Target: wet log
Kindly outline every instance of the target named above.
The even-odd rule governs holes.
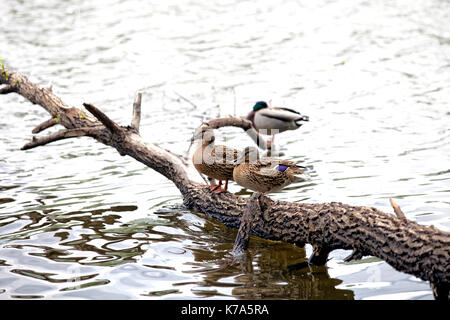
[[[251,234],[262,238],[286,242],[302,246],[306,243],[312,244],[314,252],[309,261],[315,264],[325,264],[329,253],[336,249],[347,249],[353,252],[347,260],[358,259],[369,254],[382,259],[398,270],[415,276],[431,283],[436,298],[447,300],[450,280],[450,233],[438,229],[432,226],[424,226],[405,218],[399,207],[392,202],[396,215],[385,213],[373,207],[354,206],[338,202],[324,203],[295,203],[273,200],[266,196],[258,196],[259,210],[252,211],[250,230]],[[173,182],[180,191],[185,206],[213,218],[231,228],[239,229],[242,216],[248,204],[249,200],[228,192],[217,194],[210,191],[186,157],[179,155],[143,140],[139,134],[140,96],[134,102],[132,123],[127,126],[120,126],[92,104],[84,104],[85,110],[81,108],[69,107],[49,89],[42,88],[31,82],[23,75],[17,72],[5,69],[0,74],[0,94],[16,93],[44,108],[58,122],[51,125],[59,125],[65,128],[61,133],[35,139],[26,145],[27,150],[56,140],[81,136],[89,136],[101,143],[113,147],[123,156],[127,155],[158,172]],[[213,120],[203,124],[217,129],[225,125],[247,125],[243,119],[230,117],[225,119]]]

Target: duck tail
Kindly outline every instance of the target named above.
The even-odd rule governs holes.
[[[308,174],[304,173],[297,173],[299,174],[294,174],[294,181],[297,182],[301,182],[309,180],[310,176]]]
[[[309,116],[303,115],[302,116],[295,120],[295,122],[297,126],[301,126],[303,124],[299,122],[304,121],[306,122],[309,121]]]
[[[299,165],[295,165],[294,169],[294,173],[295,181],[303,181],[308,180],[309,176],[305,171],[306,171],[307,167]]]

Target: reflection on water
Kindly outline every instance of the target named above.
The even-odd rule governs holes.
[[[263,4],[237,0],[204,2],[176,0],[162,3],[113,0],[95,1],[31,1],[4,0],[0,17],[0,56],[10,66],[29,75],[32,80],[44,86],[53,85],[53,89],[68,104],[80,107],[86,101],[99,106],[121,125],[130,123],[132,100],[139,89],[143,94],[143,117],[140,131],[145,139],[179,153],[186,152],[193,129],[204,119],[231,114],[246,115],[255,101],[266,100],[277,106],[293,107],[310,116],[311,121],[299,130],[282,134],[275,140],[282,155],[310,167],[311,180],[292,185],[272,197],[283,200],[316,202],[333,201],[372,206],[391,213],[388,197],[394,197],[411,220],[449,230],[450,141],[448,91],[450,87],[450,4],[444,0],[410,1],[280,1]],[[342,262],[349,252],[336,249],[326,267],[310,268],[303,265],[312,249],[254,238],[241,262],[230,264],[235,231],[182,207],[179,192],[170,182],[128,157],[120,157],[115,151],[88,138],[56,142],[37,150],[19,151],[31,136],[30,130],[49,116],[43,110],[14,95],[1,96],[0,116],[0,299],[69,298],[100,299],[220,298],[243,299],[429,299],[433,297],[427,283],[396,271],[384,262],[368,257],[354,263]],[[252,142],[240,130],[229,128],[217,132],[217,139],[240,149]],[[250,193],[231,183],[230,190],[246,197]]]
[[[248,299],[275,298],[312,299],[353,299],[353,291],[334,288],[342,281],[330,278],[326,267],[307,267],[305,250],[291,245],[253,238],[250,249],[240,262],[231,263],[231,251],[235,232],[213,221],[206,221],[180,207],[174,206],[164,207],[154,213],[153,218],[143,218],[116,225],[120,216],[113,213],[137,209],[125,206],[87,212],[69,212],[60,216],[54,216],[52,224],[41,222],[49,216],[35,212],[24,213],[32,221],[21,229],[21,233],[5,234],[2,240],[7,239],[0,250],[1,256],[7,259],[1,264],[9,269],[0,273],[0,286],[14,285],[9,295],[15,298],[31,298],[30,293],[36,293],[33,297],[45,297],[47,291],[58,291],[51,298],[85,297],[110,298],[137,298],[141,296],[158,297],[174,295],[201,297],[231,297]],[[114,280],[114,290],[103,288]]]

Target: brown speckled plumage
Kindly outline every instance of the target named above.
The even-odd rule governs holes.
[[[235,161],[238,156],[238,151],[234,149],[221,145],[208,144],[210,145],[203,144],[197,148],[193,156],[193,162],[196,169],[201,173],[206,175],[211,178],[219,180],[233,180],[234,159]]]
[[[233,170],[235,165],[234,161],[238,158],[238,151],[234,149],[221,145],[215,145],[214,143],[215,137],[212,129],[203,127],[201,127],[196,130],[192,139],[192,142],[197,141],[200,143],[193,155],[192,159],[194,166],[199,173],[204,174],[213,179],[219,180],[219,185],[213,185],[211,190],[221,192],[227,190],[228,180],[233,180]],[[225,189],[221,188],[223,179],[225,182]]]
[[[234,169],[233,176],[234,181],[245,188],[255,191],[265,193],[280,190],[291,183],[302,179],[303,171],[297,166],[295,162],[273,158],[264,158],[260,159],[256,149],[251,147],[245,149],[240,159],[242,162],[237,165]],[[248,155],[249,150],[256,152],[256,156],[252,162]],[[284,171],[277,170],[280,165],[287,167]]]

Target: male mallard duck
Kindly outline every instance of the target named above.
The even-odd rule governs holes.
[[[254,106],[252,111],[248,114],[247,119],[251,121],[253,125],[258,131],[265,129],[268,135],[272,135],[272,143],[274,139],[274,134],[283,132],[287,130],[293,130],[297,129],[302,125],[301,121],[309,121],[309,117],[305,115],[301,115],[300,113],[294,110],[286,108],[281,108],[269,107],[265,101],[258,101]]]
[[[237,158],[239,154],[237,150],[221,145],[215,145],[214,142],[215,138],[212,129],[202,127],[197,129],[191,141],[191,145],[196,140],[201,140],[201,145],[197,147],[193,155],[192,159],[194,166],[197,170],[199,172],[213,179],[219,180],[219,184],[212,185],[209,190],[216,192],[220,192],[227,191],[229,180],[233,180],[233,176],[234,162]],[[222,181],[225,180],[225,188],[222,188]]]
[[[246,188],[257,192],[266,193],[280,190],[295,181],[303,181],[306,177],[301,169],[305,167],[298,166],[295,162],[273,158],[259,158],[258,148],[252,147],[246,147],[235,162],[236,166],[234,169],[233,174],[234,181],[240,185]]]

